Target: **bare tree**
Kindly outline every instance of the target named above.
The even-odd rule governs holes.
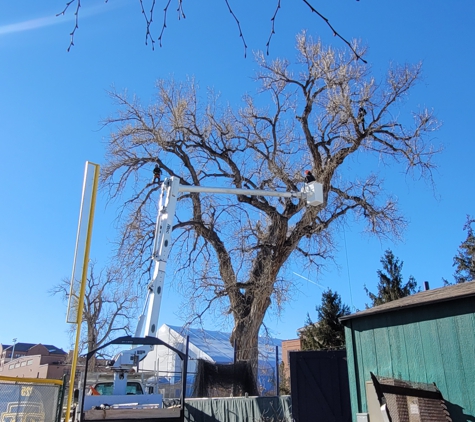
[[[431,112],[425,109],[413,113],[413,123],[403,124],[398,118],[397,106],[421,75],[421,65],[390,68],[385,82],[377,82],[369,73],[369,69],[349,51],[338,51],[322,45],[303,33],[297,37],[298,64],[292,66],[288,60],[266,61],[264,54],[256,55],[260,70],[256,77],[261,89],[255,97],[244,95],[244,105],[238,110],[222,105],[211,92],[203,104],[198,96],[198,88],[192,80],[182,84],[163,80],[157,81],[157,101],[147,107],[121,93],[110,93],[119,106],[118,114],[104,121],[113,129],[108,144],[107,163],[102,170],[102,183],[109,191],[111,198],[125,200],[121,215],[122,228],[119,254],[129,268],[148,268],[156,209],[158,184],[152,183],[152,168],[156,162],[166,174],[180,177],[182,184],[297,191],[303,186],[303,170],[310,168],[317,181],[323,184],[324,204],[309,208],[303,200],[261,197],[247,195],[227,196],[192,193],[179,197],[174,246],[175,262],[179,263],[177,274],[186,275],[185,293],[192,299],[188,308],[197,321],[207,309],[221,309],[232,315],[235,324],[230,342],[235,342],[242,358],[256,358],[258,333],[272,301],[279,308],[289,296],[292,285],[285,272],[287,263],[315,266],[333,251],[332,232],[350,216],[366,223],[366,231],[377,236],[399,236],[406,223],[398,211],[395,199],[385,193],[382,182],[371,168],[359,168],[359,173],[349,171],[346,165],[354,156],[375,156],[401,166],[431,180],[432,160],[435,151],[427,138],[438,125]],[[354,43],[354,47],[362,57],[365,51]]]
[[[80,352],[93,350],[115,337],[117,333],[130,334],[134,326],[138,297],[133,285],[125,279],[122,272],[115,268],[105,268],[96,275],[94,262],[89,265],[89,273],[85,290],[83,317],[83,326],[79,348]],[[64,300],[68,300],[70,280],[65,278],[61,283],[53,287],[49,292],[54,295],[59,293]],[[93,371],[96,366],[96,355],[89,362]],[[98,357],[105,357],[106,349],[98,353]],[[75,333],[76,325],[71,325],[71,334]]]

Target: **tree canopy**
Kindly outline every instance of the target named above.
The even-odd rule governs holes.
[[[403,283],[403,278],[402,274],[403,262],[396,258],[391,250],[387,249],[380,261],[383,266],[383,270],[378,270],[377,273],[379,278],[379,282],[377,288],[378,290],[376,294],[369,292],[365,286],[365,290],[372,302],[371,306],[375,306],[408,296],[417,292],[417,283],[414,277],[410,276],[407,283]]]
[[[322,295],[321,305],[316,307],[318,317],[316,322],[312,321],[309,314],[307,314],[307,320],[305,325],[299,333],[301,341],[302,350],[340,349],[345,347],[344,326],[340,323],[339,318],[350,314],[350,310],[349,306],[342,303],[340,295],[336,292],[332,292],[329,288]]]
[[[216,311],[218,315],[231,315],[234,323],[231,341],[236,344],[242,358],[257,358],[257,339],[267,311],[272,303],[277,311],[292,294],[292,278],[286,270],[288,264],[314,267],[331,254],[334,247],[333,233],[349,216],[362,222],[367,232],[377,236],[399,236],[406,224],[395,199],[386,193],[374,166],[359,167],[357,172],[349,171],[347,165],[353,157],[372,156],[431,180],[435,150],[429,136],[439,126],[431,111],[423,109],[413,112],[409,121],[398,107],[421,76],[421,65],[392,66],[382,82],[371,76],[370,69],[349,50],[338,50],[325,46],[304,32],[297,36],[297,57],[295,62],[285,59],[268,61],[262,52],[255,57],[259,68],[255,78],[260,90],[256,95],[244,95],[241,107],[223,106],[211,89],[203,99],[194,80],[179,83],[172,80],[157,80],[156,101],[144,107],[138,99],[116,91],[110,92],[118,107],[117,114],[104,121],[112,130],[107,147],[107,163],[102,169],[102,183],[112,198],[123,204],[118,218],[121,229],[119,255],[128,268],[146,271],[150,266],[149,253],[153,240],[159,185],[152,182],[152,168],[158,163],[163,176],[177,176],[184,185],[233,187],[298,192],[304,184],[303,170],[309,169],[323,188],[324,203],[315,207],[308,207],[302,199],[244,195],[215,195],[207,193],[192,193],[180,196],[174,229],[173,261],[176,265],[175,278],[183,277],[182,292],[189,299],[188,306],[183,308],[183,317],[190,322],[199,321],[206,311]],[[354,47],[362,57],[366,50],[354,42]]]

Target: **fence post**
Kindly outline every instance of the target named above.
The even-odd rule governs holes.
[[[237,343],[236,339],[234,339],[233,346],[234,350],[233,351],[233,376],[232,393],[232,397],[236,397],[238,395],[237,393],[237,389],[235,384],[236,380],[236,369],[237,355],[237,351],[236,346],[237,348]]]
[[[61,422],[62,411],[65,393],[66,388],[67,384],[66,378],[66,374],[64,374],[62,380],[62,386],[60,387],[60,391],[59,393],[57,409],[55,422]],[[65,422],[69,422],[69,415],[65,415]]]

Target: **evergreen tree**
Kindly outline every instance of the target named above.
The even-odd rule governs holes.
[[[454,258],[454,263],[453,265],[456,269],[454,276],[456,283],[461,283],[475,280],[475,236],[473,232],[472,224],[475,220],[467,216],[467,220],[464,226],[464,231],[467,231],[467,238],[460,245],[458,249],[458,253]]]
[[[316,330],[316,324],[311,319],[309,314],[307,312],[307,318],[304,327],[300,330],[299,335],[301,342],[301,346],[302,350],[319,350],[323,348],[322,344],[318,341]]]
[[[365,286],[365,291],[372,301],[372,306],[376,306],[398,299],[405,297],[417,292],[417,283],[413,276],[410,276],[407,283],[403,284],[402,270],[403,262],[396,258],[391,250],[388,249],[380,261],[383,266],[383,270],[378,270],[377,272],[379,279],[377,294],[372,294]]]
[[[329,289],[322,294],[322,305],[316,307],[318,318],[317,322],[313,323],[308,313],[306,324],[300,333],[302,350],[313,350],[345,348],[344,326],[340,323],[339,318],[350,314],[350,307],[341,303],[341,298],[339,294]]]
[[[280,382],[279,389],[280,395],[289,395],[291,394],[290,385],[290,380],[288,376],[287,377],[287,372],[285,367],[284,362],[281,362],[279,366],[279,374]]]

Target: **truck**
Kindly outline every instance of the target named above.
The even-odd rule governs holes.
[[[285,192],[248,189],[182,185],[178,177],[173,176],[164,180],[161,186],[157,218],[155,228],[152,258],[155,264],[152,278],[147,287],[147,294],[144,307],[140,316],[134,336],[126,336],[120,337],[88,353],[86,357],[86,364],[76,410],[75,421],[111,420],[118,421],[142,420],[168,422],[184,420],[184,394],[186,386],[188,343],[184,352],[175,348],[156,337],[166,268],[172,242],[171,237],[178,196],[181,192],[283,197],[305,199],[308,205],[315,206],[323,203],[323,194],[322,185],[315,181],[306,182],[300,192]],[[130,379],[130,374],[156,345],[165,346],[177,354],[182,360],[182,390],[179,408],[167,409],[163,407],[163,398],[158,389],[140,383],[135,385]],[[111,380],[93,387],[98,394],[93,394],[91,388],[87,389],[87,373],[89,360],[97,351],[111,345],[128,345],[133,347],[123,350],[114,357],[108,365],[113,375]]]

